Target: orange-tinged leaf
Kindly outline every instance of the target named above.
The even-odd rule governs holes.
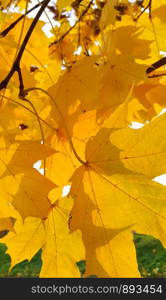
[[[159,84],[155,86],[153,86],[148,92],[147,90],[146,96],[148,100],[151,104],[152,105],[156,103],[160,106],[160,111],[158,113],[166,106],[165,91],[166,93],[166,85]]]
[[[11,218],[0,218],[0,238],[1,238],[6,235],[9,231],[14,231],[14,227],[15,219],[10,217]]]
[[[9,0],[1,0],[1,4],[3,5],[4,8],[9,2]]]
[[[96,134],[100,127],[96,122],[96,111],[94,110],[92,111],[84,112],[78,117],[78,121],[74,123],[73,132],[73,136],[70,141],[66,135],[65,130],[59,129],[56,130],[56,134],[51,135],[46,141],[46,144],[50,146],[53,150],[54,148],[56,153],[47,158],[46,163],[47,167],[46,172],[46,176],[56,184],[61,187],[67,185],[75,169],[80,166],[80,162],[73,152],[71,145],[71,141],[78,156],[83,160],[85,160],[85,151],[86,143],[90,136]]]

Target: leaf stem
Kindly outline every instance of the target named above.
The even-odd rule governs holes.
[[[18,102],[15,100],[4,95],[3,97],[2,95],[3,98],[9,101],[10,101],[15,104],[20,106],[25,109],[29,112],[36,116],[36,113],[23,104]],[[40,120],[42,122],[52,130],[56,132],[57,132],[57,129],[49,124],[48,122],[43,119],[38,115],[38,117]]]
[[[42,92],[48,96],[53,103],[59,115],[63,122],[64,126],[69,142],[74,154],[77,159],[81,164],[86,165],[86,162],[82,160],[79,156],[76,151],[73,143],[71,138],[63,116],[56,102],[55,101],[55,100],[48,92],[41,88],[35,87],[34,88],[30,88],[23,91],[27,94],[29,93],[29,92],[37,90]]]
[[[39,116],[35,107],[31,101],[25,98],[22,99],[22,100],[27,102],[32,108],[36,117],[37,117],[38,123],[40,128],[41,136],[43,144],[45,143],[45,139],[43,129],[41,124],[41,120],[40,120]],[[44,168],[44,175],[45,177],[46,165],[45,167],[46,163],[44,158],[43,162],[44,166],[43,170]]]

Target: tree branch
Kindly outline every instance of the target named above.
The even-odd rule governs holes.
[[[51,0],[45,0],[39,10],[32,22],[26,35],[23,41],[19,51],[13,64],[11,69],[6,77],[0,84],[0,90],[6,88],[10,80],[15,72],[18,72],[19,78],[20,81],[21,79],[20,86],[22,90],[20,90],[20,96],[24,97],[23,92],[24,89],[23,84],[22,77],[20,67],[20,62],[26,46],[31,36],[38,21],[41,15],[46,7],[50,1]]]
[[[154,71],[160,67],[165,65],[166,63],[166,57],[164,57],[162,58],[156,62],[152,64],[148,69],[147,67],[146,73],[148,74]]]
[[[27,15],[40,6],[44,1],[41,2],[37,4],[29,10],[24,14],[21,16],[7,27],[7,28],[0,33],[0,37],[2,38],[6,36],[9,32],[10,31],[26,16]]]
[[[53,46],[53,45],[57,44],[63,40],[76,26],[82,19],[86,13],[87,13],[93,3],[93,0],[91,0],[88,5],[82,13],[78,19],[74,24],[74,25],[69,28],[60,38],[49,45],[49,47]]]
[[[137,17],[134,18],[134,21],[138,21],[138,20],[147,9],[149,9],[149,19],[152,19],[152,13],[151,15],[152,5],[152,0],[149,0],[148,4],[146,4],[148,5],[144,7],[144,8]]]

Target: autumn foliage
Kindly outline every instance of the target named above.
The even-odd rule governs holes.
[[[166,187],[152,179],[166,173],[166,115],[162,112],[166,105],[166,76],[164,55],[166,51],[166,0],[65,0],[36,2],[25,0],[16,1],[0,0],[0,7],[0,231],[0,241],[6,244],[8,253],[11,257],[11,267],[26,259],[30,260],[38,250],[42,248],[42,260],[41,277],[81,277],[77,262],[84,260],[86,264],[86,270],[83,276],[112,277],[139,277],[135,247],[133,241],[133,232],[151,235],[166,245]],[[51,37],[43,31],[44,22],[40,17],[44,15],[50,27]],[[138,122],[144,125],[139,130],[132,127],[133,122]],[[64,196],[67,188],[71,187],[70,192]]]

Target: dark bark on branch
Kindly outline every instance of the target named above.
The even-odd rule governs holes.
[[[147,75],[148,74],[152,72],[162,66],[166,64],[166,57],[164,57],[162,58],[156,62],[151,65],[146,71]]]
[[[37,4],[29,10],[24,14],[21,16],[11,24],[4,30],[0,33],[0,37],[2,38],[4,37],[17,25],[23,18],[34,10],[38,8],[40,6],[41,6],[44,1],[41,2]]]
[[[33,20],[25,37],[23,41],[19,51],[13,64],[11,69],[6,77],[0,84],[0,91],[6,88],[10,80],[15,72],[17,72],[19,77],[20,85],[20,91],[19,96],[23,98],[25,96],[24,93],[24,87],[21,72],[20,65],[21,59],[23,55],[24,51],[29,40],[39,19],[46,7],[50,1],[51,0],[45,0],[41,6],[38,12]]]
[[[136,18],[134,18],[134,21],[138,21],[138,20],[147,9],[149,9],[149,18],[151,21],[152,17],[152,0],[149,0],[148,4],[146,4],[148,5],[144,7],[144,8]]]
[[[69,28],[60,38],[49,45],[49,47],[53,46],[53,45],[57,44],[63,40],[76,26],[82,19],[88,11],[92,5],[93,4],[93,0],[91,0],[88,5],[82,13],[79,18],[74,24],[74,25]]]

